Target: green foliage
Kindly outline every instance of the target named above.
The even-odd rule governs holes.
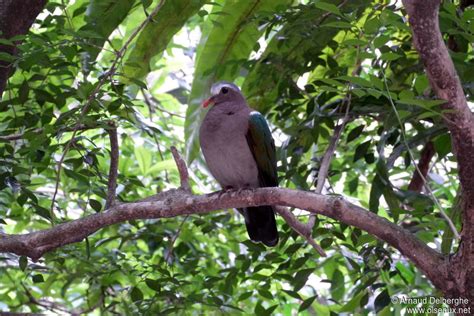
[[[188,19],[196,14],[196,13],[206,1],[203,0],[176,0],[165,2],[159,12],[150,24],[149,23],[140,34],[133,49],[130,53],[124,68],[124,76],[127,78],[139,79],[149,73],[151,69],[149,64],[154,57],[158,55],[158,60],[161,54],[168,46],[174,35],[181,30]]]
[[[197,134],[203,112],[199,106],[214,81],[224,79],[239,83],[252,106],[266,114],[276,142],[280,186],[314,190],[321,161],[335,129],[347,111],[348,118],[331,164],[325,193],[342,195],[416,234],[421,240],[447,254],[458,246],[429,193],[407,190],[415,167],[408,154],[409,149],[418,161],[423,144],[433,140],[436,153],[430,169],[429,186],[459,228],[458,181],[449,135],[442,119],[445,114],[433,94],[411,42],[411,34],[400,7],[389,1],[291,1],[169,0],[133,42],[112,77],[97,85],[110,68],[119,50],[160,1],[77,1],[70,5],[51,0],[19,47],[19,56],[0,55],[0,59],[13,62],[16,71],[9,81],[0,104],[0,233],[21,234],[104,211],[110,155],[107,129],[111,120],[117,125],[120,149],[117,199],[122,202],[137,200],[179,185],[179,178],[169,148],[174,144],[192,163],[190,169],[193,191],[201,194],[218,188],[200,159]],[[53,303],[52,312],[62,314],[61,309],[109,314],[277,314],[358,315],[400,313],[401,306],[390,304],[390,296],[400,294],[411,296],[435,295],[429,282],[401,254],[366,233],[328,218],[318,217],[312,234],[330,256],[322,258],[279,218],[280,244],[272,249],[248,241],[242,218],[230,210],[204,215],[156,220],[133,221],[106,227],[81,242],[60,248],[34,263],[24,256],[0,255],[0,311],[48,313],[48,307],[34,303],[44,299]],[[440,14],[442,33],[458,42],[457,51],[450,52],[469,99],[472,103],[474,16],[472,7],[459,15],[455,3],[445,0]],[[59,180],[59,189],[53,208],[55,220],[51,218],[51,205],[56,183],[57,163],[68,145]],[[81,127],[73,141],[71,129],[79,123]],[[294,211],[305,222],[307,213]]]

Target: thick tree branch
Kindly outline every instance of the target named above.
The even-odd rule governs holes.
[[[443,106],[443,110],[450,110],[445,113],[445,123],[451,133],[454,152],[458,161],[460,180],[464,192],[474,204],[474,163],[472,163],[472,154],[474,150],[474,118],[468,106],[460,81],[440,32],[438,18],[440,0],[425,1],[421,0],[403,0],[409,16],[409,21],[413,31],[413,38],[415,46],[419,53],[432,87],[438,98],[448,101]]]
[[[22,1],[14,0],[2,0],[0,3],[0,38],[5,39],[9,39],[18,35],[26,34],[37,16],[42,10],[48,0],[27,0]],[[4,61],[0,61],[0,100],[2,99],[2,95],[7,81],[12,72],[11,64]],[[17,51],[16,46],[8,45],[0,45],[0,51],[11,55],[15,55]]]
[[[248,190],[221,192],[204,195],[192,195],[181,189],[171,190],[138,202],[128,203],[113,206],[109,211],[95,214],[76,220],[58,225],[50,229],[21,235],[0,235],[0,252],[10,252],[19,255],[24,255],[36,260],[46,253],[64,245],[80,241],[104,227],[129,220],[173,217],[177,216],[208,213],[217,210],[231,208],[239,208],[263,205],[278,205],[303,209],[312,213],[324,215],[364,230],[387,242],[413,261],[430,279],[439,288],[446,286],[446,277],[444,272],[445,262],[443,256],[430,248],[404,229],[375,214],[350,203],[339,197],[321,195],[310,192],[279,188],[259,188],[252,191]]]
[[[418,51],[433,90],[440,99],[446,100],[442,107],[446,112],[443,117],[451,135],[453,150],[458,163],[459,177],[461,186],[463,211],[463,227],[460,244],[457,254],[451,258],[449,269],[450,281],[448,287],[441,288],[447,297],[467,297],[470,301],[469,306],[474,307],[474,251],[474,161],[473,157],[474,147],[474,118],[468,106],[462,86],[440,31],[438,13],[441,0],[402,0],[409,16],[409,20],[413,33],[413,42]]]

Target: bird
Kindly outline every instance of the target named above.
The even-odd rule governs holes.
[[[225,81],[220,81],[213,84],[210,90],[211,96],[202,103],[203,108],[210,107],[201,124],[199,134],[200,146],[209,171],[225,191],[278,186],[276,155],[274,140],[267,122],[263,115],[249,107],[238,86],[233,83]],[[269,247],[277,246],[279,237],[275,217],[275,211],[273,207],[268,205],[253,207],[237,209],[244,217],[248,235],[253,242],[260,242]]]

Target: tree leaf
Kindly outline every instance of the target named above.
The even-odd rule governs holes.
[[[43,275],[41,274],[34,274],[32,277],[33,284],[34,283],[43,283],[44,281]]]
[[[317,295],[316,295],[304,300],[302,304],[300,306],[298,310],[298,312],[301,312],[305,310],[311,306],[311,305],[317,297]]]
[[[362,291],[361,291],[356,295],[351,298],[348,302],[343,305],[339,311],[339,313],[350,312],[352,312],[358,308],[360,304],[361,299],[367,292],[368,291],[364,290]]]
[[[88,38],[86,37],[86,42],[91,45],[86,45],[87,56],[86,60],[93,62],[99,54],[100,50],[110,35],[122,22],[127,16],[133,5],[136,0],[91,0],[88,6],[87,5],[85,20],[86,24],[81,28],[82,34],[92,31],[100,36],[98,37]]]
[[[344,280],[344,276],[340,270],[336,269],[333,273],[331,283],[330,291],[333,299],[337,301],[341,300],[344,294],[345,290]]]
[[[306,283],[309,277],[313,272],[316,269],[312,268],[307,268],[309,269],[303,269],[297,272],[294,277],[292,281],[292,283],[294,287],[294,291],[299,291]]]
[[[19,266],[22,271],[25,271],[27,267],[28,263],[28,260],[26,256],[20,256],[19,259]]]
[[[371,144],[371,142],[370,140],[363,143],[356,147],[354,155],[353,162],[355,162],[366,155],[369,148]]]
[[[162,289],[161,288],[159,280],[149,279],[151,278],[146,278],[145,281],[146,285],[151,289],[157,292],[158,292]]]
[[[352,129],[349,133],[346,141],[347,143],[357,138],[362,132],[365,126],[363,124]]]
[[[174,0],[165,2],[151,23],[146,26],[139,35],[135,45],[131,51],[125,64],[124,71],[125,77],[130,79],[139,79],[145,76],[150,70],[150,63],[152,58],[162,53],[170,43],[173,37],[183,26],[190,17],[197,13],[206,2],[205,0]]]
[[[151,152],[146,148],[142,146],[136,146],[134,150],[135,157],[137,160],[140,170],[141,174],[143,175],[147,174],[147,172],[150,168],[151,167],[152,159]]]
[[[130,292],[130,296],[133,302],[136,303],[143,300],[144,297],[142,291],[137,287],[133,287],[131,291]]]
[[[102,208],[102,206],[100,202],[94,199],[90,199],[89,202],[90,205],[96,212],[100,212]]]
[[[332,13],[339,16],[343,16],[342,15],[338,7],[332,3],[329,3],[321,1],[318,1],[314,3],[314,6],[325,11]]]
[[[385,306],[389,305],[391,301],[387,290],[385,288],[375,299],[374,304],[376,313],[377,313],[382,310]]]

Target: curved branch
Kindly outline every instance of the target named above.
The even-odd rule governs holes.
[[[30,257],[34,260],[38,259],[45,253],[67,244],[78,242],[102,228],[110,225],[129,220],[141,219],[164,218],[195,214],[202,214],[221,209],[236,208],[264,205],[277,205],[300,208],[316,214],[324,215],[369,232],[396,248],[405,256],[412,260],[430,279],[439,288],[446,286],[445,261],[443,256],[423,243],[406,230],[373,213],[353,204],[339,197],[325,196],[311,192],[271,187],[273,188],[259,188],[254,190],[232,191],[224,193],[218,192],[205,195],[192,195],[182,189],[174,189],[149,198],[144,201],[115,205],[107,212],[95,214],[76,220],[58,225],[50,229],[21,235],[0,235],[0,252],[9,252]]]
[[[461,186],[463,206],[463,228],[458,252],[450,260],[449,268],[450,281],[444,288],[445,295],[449,297],[466,297],[471,302],[465,306],[474,307],[474,293],[473,289],[474,279],[474,223],[474,161],[472,153],[474,152],[474,117],[469,109],[464,91],[442,36],[439,26],[439,18],[438,13],[441,0],[402,0],[409,16],[409,20],[413,33],[413,41],[423,63],[432,88],[438,97],[447,101],[441,106],[446,112],[443,117],[450,132],[454,152],[458,165],[459,178]]]
[[[409,16],[409,20],[413,33],[413,41],[423,63],[432,88],[439,98],[448,101],[442,106],[443,110],[447,110],[444,116],[446,125],[451,133],[454,152],[458,161],[460,181],[469,199],[474,202],[474,165],[472,161],[472,152],[474,152],[474,118],[468,106],[461,83],[442,37],[439,26],[438,15],[440,0],[427,1],[423,0],[402,0]]]

